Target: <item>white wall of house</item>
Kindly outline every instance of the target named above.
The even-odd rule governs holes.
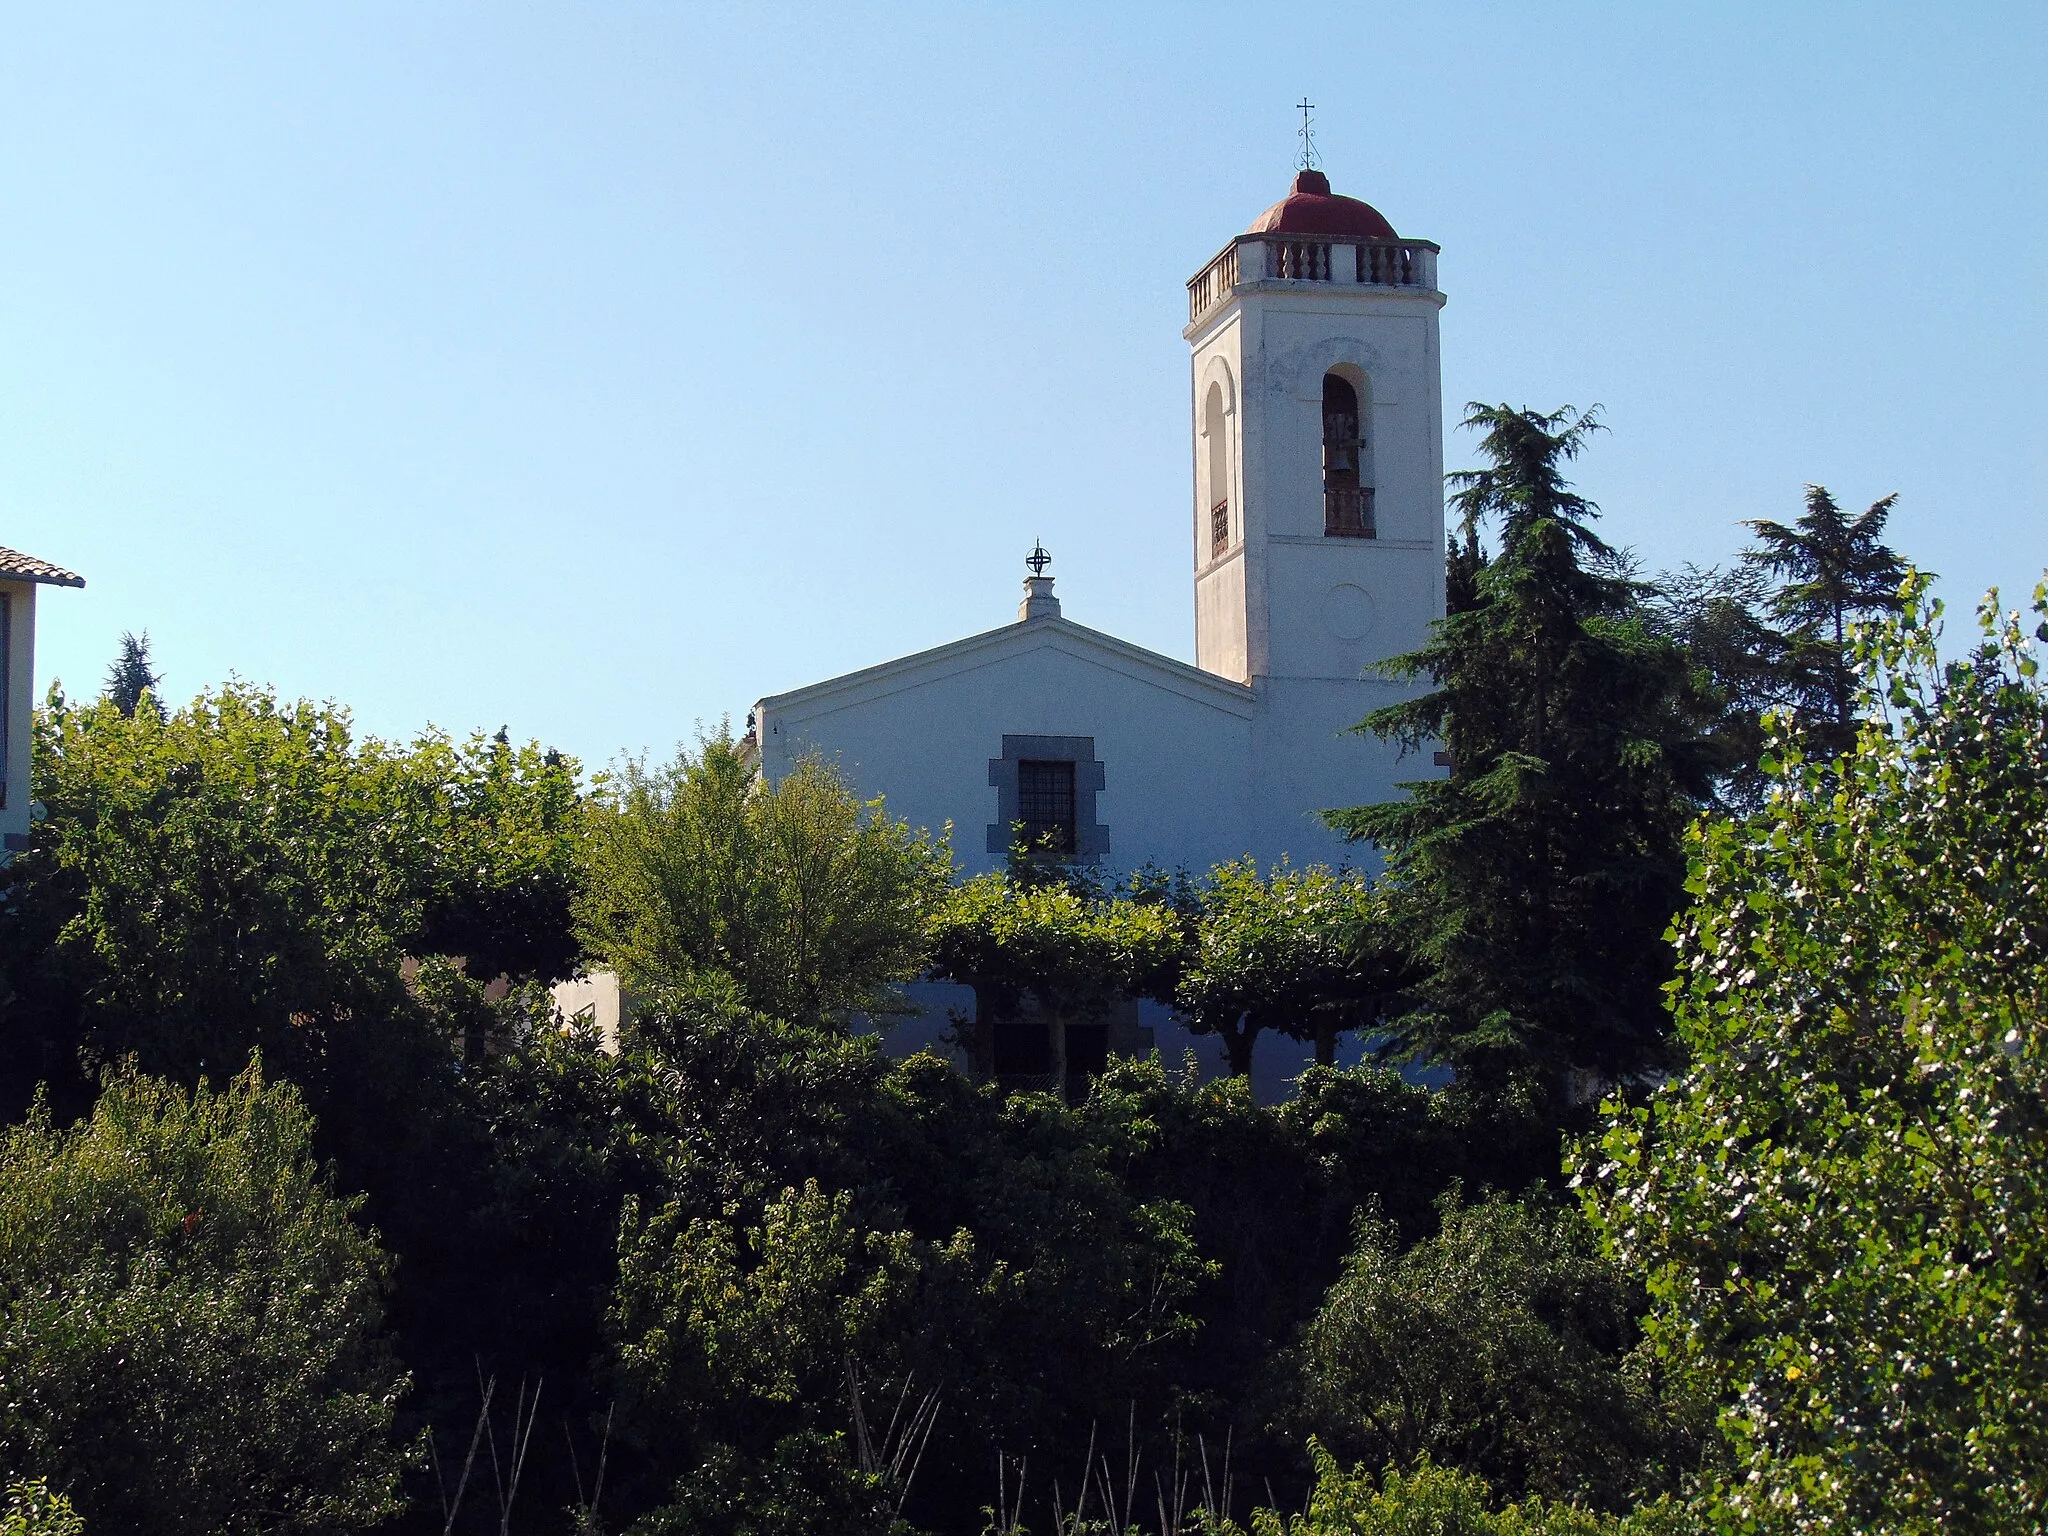
[[[0,770],[4,770],[4,804],[0,809],[0,863],[24,845],[30,823],[30,777],[34,696],[34,625],[36,586],[33,582],[0,580],[0,595],[7,610],[4,648],[4,751],[0,751]]]

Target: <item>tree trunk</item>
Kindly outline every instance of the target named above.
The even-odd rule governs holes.
[[[1218,1033],[1222,1035],[1228,1056],[1230,1076],[1235,1077],[1248,1077],[1251,1071],[1253,1047],[1261,1026],[1249,1014],[1218,1029]]]
[[[1324,1015],[1316,1020],[1314,1035],[1316,1064],[1323,1067],[1334,1068],[1336,1064],[1336,1054],[1338,1027],[1336,1020]]]

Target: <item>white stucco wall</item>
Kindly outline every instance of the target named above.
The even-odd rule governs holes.
[[[5,807],[0,809],[0,836],[17,840],[26,837],[30,823],[30,782],[34,688],[34,624],[36,585],[30,582],[0,581],[0,591],[8,598],[9,621],[6,676],[4,680],[5,736]],[[14,851],[0,842],[0,864]]]
[[[1197,873],[1248,853],[1263,862],[1370,862],[1371,851],[1342,842],[1317,817],[1321,810],[1393,798],[1400,781],[1436,775],[1434,766],[1350,730],[1373,708],[1404,696],[1394,683],[1360,677],[1256,679],[1252,686],[1223,685],[1177,662],[1057,618],[1028,620],[916,656],[759,702],[755,712],[764,773],[777,780],[811,752],[833,764],[862,796],[884,798],[890,814],[936,832],[950,821],[955,858],[965,874],[1001,866],[985,839],[1000,812],[988,770],[1008,734],[1091,738],[1105,777],[1094,814],[1110,831],[1104,871],[1121,874],[1147,862]]]
[[[863,796],[884,796],[890,814],[935,832],[950,821],[955,858],[965,873],[999,867],[1003,859],[986,848],[987,828],[998,821],[998,791],[989,784],[989,761],[1003,757],[1005,734],[1089,737],[1105,773],[1094,816],[1109,832],[1105,867],[1122,871],[1150,862],[1199,868],[1245,852],[1243,830],[1251,820],[1250,737],[1255,708],[1252,692],[1058,618],[1030,619],[917,656],[759,702],[755,711],[764,773],[776,780],[813,751],[835,766]]]
[[[1437,318],[1444,296],[1430,289],[1395,290],[1344,283],[1250,280],[1189,328],[1194,461],[1197,663],[1226,675],[1241,663],[1249,676],[1356,678],[1365,665],[1418,647],[1443,609],[1442,409]],[[1327,538],[1323,532],[1321,409],[1323,377],[1334,369],[1357,381],[1368,425],[1366,454],[1378,535],[1375,539]],[[1236,408],[1226,417],[1241,547],[1235,591],[1226,591],[1206,533],[1204,411],[1209,389],[1220,380],[1232,388]],[[1332,598],[1340,587],[1362,590],[1336,598],[1368,621],[1331,624]]]

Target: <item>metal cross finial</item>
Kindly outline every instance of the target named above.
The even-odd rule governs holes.
[[[1313,133],[1314,120],[1311,115],[1315,105],[1305,97],[1297,106],[1303,112],[1303,123],[1298,132],[1302,145],[1298,169],[1305,170],[1317,168],[1319,164],[1319,156],[1315,147]]]
[[[1040,577],[1052,558],[1041,542],[1035,541],[1033,550],[1025,562],[1035,577]]]

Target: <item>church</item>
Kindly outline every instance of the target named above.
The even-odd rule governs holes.
[[[1418,758],[1350,729],[1410,686],[1372,674],[1374,663],[1420,647],[1445,604],[1437,245],[1404,237],[1369,203],[1334,193],[1321,170],[1301,169],[1287,195],[1231,240],[1187,282],[1191,475],[1188,529],[1195,663],[1156,653],[1063,613],[1044,549],[1032,550],[1015,620],[950,643],[757,701],[748,742],[771,781],[815,755],[911,826],[952,829],[952,852],[963,875],[1000,868],[1019,833],[1115,878],[1146,864],[1197,875],[1228,859],[1339,864],[1362,854],[1328,830],[1320,811],[1395,798],[1399,783],[1442,772],[1441,759]],[[927,984],[911,989],[925,1013],[888,1029],[891,1053],[929,1047],[1004,1077],[1003,1063],[969,1060],[948,1017],[973,1018],[971,989]],[[1170,1012],[1149,1004],[1108,1025],[1107,1050],[1157,1050],[1174,1065],[1191,1049],[1205,1071],[1221,1070],[1220,1043],[1190,1036]],[[1286,1095],[1310,1048],[1269,1036],[1254,1057],[1253,1092],[1268,1102]],[[1048,1081],[1078,1082],[1071,1050],[1053,1042]]]
[[[884,797],[890,815],[933,830],[952,824],[954,857],[964,874],[1000,867],[1017,829],[1113,876],[1148,863],[1198,874],[1230,858],[1336,863],[1358,855],[1321,823],[1321,810],[1393,798],[1396,785],[1440,770],[1350,729],[1406,686],[1369,674],[1374,662],[1418,648],[1445,607],[1437,245],[1400,236],[1372,205],[1334,193],[1321,170],[1302,169],[1286,196],[1230,241],[1187,283],[1192,479],[1188,525],[1195,664],[1139,647],[1063,613],[1044,550],[1033,551],[1016,620],[947,644],[757,701],[751,723],[763,773],[775,780],[811,754],[830,762],[864,798]]]

